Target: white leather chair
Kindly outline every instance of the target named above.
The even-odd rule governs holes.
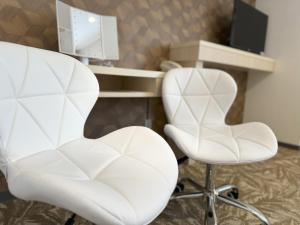
[[[83,136],[83,130],[86,119],[99,95],[99,86],[96,78],[88,68],[73,58],[57,53],[5,42],[0,42],[0,160],[1,170],[5,174],[10,192],[20,199],[44,202],[67,209],[97,224],[106,225],[143,225],[149,223],[160,214],[167,204],[177,182],[178,169],[176,158],[167,143],[157,134],[149,129],[142,127],[129,127],[118,130],[98,139],[88,139]]]
[[[217,219],[215,209],[215,201],[219,200],[233,206],[239,207],[252,213],[260,219],[263,224],[270,224],[267,218],[258,210],[253,207],[238,200],[238,190],[236,186],[232,185],[225,185],[216,189],[213,180],[214,165],[242,164],[260,161],[268,159],[275,155],[277,151],[277,141],[275,136],[269,127],[261,123],[256,122],[230,126],[225,124],[225,117],[237,93],[237,87],[235,82],[230,75],[222,71],[210,69],[183,68],[171,70],[165,77],[163,84],[163,101],[168,119],[170,124],[165,126],[165,132],[186,155],[191,159],[203,162],[207,164],[206,178],[206,186],[202,187],[192,180],[188,180],[195,186],[202,190],[195,193],[178,193],[172,198],[184,198],[205,196],[207,203],[206,209],[205,224],[217,224]]]

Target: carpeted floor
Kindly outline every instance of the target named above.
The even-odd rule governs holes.
[[[238,185],[240,189],[240,199],[254,205],[266,214],[273,225],[300,225],[300,151],[281,148],[278,155],[272,159],[265,162],[258,163],[240,166],[225,166],[217,168],[216,179],[216,184],[232,183]],[[58,208],[44,204],[30,202],[26,202],[19,200],[14,200],[0,204],[0,225],[36,225],[40,224],[47,225],[54,225],[63,224],[65,219],[70,215],[70,213]],[[202,207],[203,203],[201,199],[184,199],[171,201],[164,211],[151,225],[201,225],[203,211]],[[217,208],[219,220],[219,225],[258,225],[259,223],[254,217],[241,210],[220,204]],[[181,166],[181,175],[188,176],[200,182],[203,180],[204,165],[197,163],[190,165],[186,164]],[[77,220],[76,225],[90,225],[90,223],[81,218]]]

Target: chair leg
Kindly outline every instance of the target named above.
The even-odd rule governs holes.
[[[176,199],[192,198],[202,197],[204,196],[204,192],[200,191],[198,192],[194,192],[190,193],[184,192],[175,193],[171,196],[171,200]]]
[[[206,169],[206,173],[205,188],[196,182],[188,178],[182,179],[181,182],[188,182],[198,189],[198,192],[189,193],[182,191],[183,192],[174,193],[171,199],[187,198],[200,197],[204,196],[206,201],[205,210],[204,225],[217,225],[217,215],[215,206],[217,200],[221,201],[228,204],[245,210],[251,213],[257,217],[261,221],[263,225],[270,225],[269,220],[265,217],[261,211],[250,205],[242,202],[238,200],[238,187],[234,185],[225,185],[216,188],[214,182],[214,175],[215,171],[213,165],[207,164]],[[226,193],[229,195],[227,196],[223,195]]]
[[[182,179],[181,179],[179,183],[185,183],[185,182],[189,183],[197,189],[201,191],[204,191],[205,189],[204,187],[196,182],[190,178],[184,178]]]
[[[220,195],[216,196],[218,200],[225,202],[225,203],[235,207],[243,209],[251,213],[257,217],[263,224],[264,225],[270,225],[270,223],[269,221],[264,215],[261,211],[254,207],[248,204],[232,198],[225,196]]]
[[[216,188],[215,191],[219,194],[221,194],[225,192],[231,191],[235,189],[238,190],[238,187],[236,185],[226,184],[228,185],[224,185]]]
[[[204,220],[204,225],[217,225],[217,217],[215,205],[216,205],[215,202],[214,196],[207,196],[206,199],[206,206]]]
[[[205,188],[193,180],[189,178],[183,178],[178,182],[175,190],[172,196],[171,195],[171,200],[174,199],[192,198],[194,198],[201,197],[205,195]],[[184,183],[189,183],[197,189],[197,191],[195,192],[185,192],[184,189],[185,186]]]
[[[215,194],[214,175],[215,171],[213,165],[207,164],[206,169],[205,191],[206,197],[206,206],[205,211],[204,224],[207,225],[217,225],[217,216],[215,206]]]

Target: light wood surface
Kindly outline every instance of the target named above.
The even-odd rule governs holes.
[[[170,49],[170,60],[178,62],[184,66],[194,66],[196,67],[203,66],[203,63],[208,63],[219,64],[228,66],[241,68],[253,70],[258,70],[268,72],[273,72],[275,68],[275,60],[271,58],[252,53],[222,45],[201,40],[192,42],[172,45]]]
[[[99,97],[112,98],[139,98],[146,97],[144,98],[153,97],[161,97],[161,85],[164,72],[158,71],[143,70],[137,69],[132,69],[113,67],[109,67],[94,65],[89,65],[88,66],[94,74],[96,74],[100,83],[101,90],[99,96]]]
[[[153,97],[157,97],[157,95],[156,94],[152,92],[140,91],[132,91],[126,90],[128,91],[121,90],[119,91],[115,90],[113,91],[101,91],[99,95],[99,97],[110,98],[129,98],[133,97],[138,98]]]
[[[139,69],[120,68],[118,67],[110,67],[94,65],[88,65],[88,66],[92,71],[93,73],[98,74],[102,74],[116,76],[138,77],[153,78],[161,78],[164,76],[164,72],[160,71],[143,70]]]

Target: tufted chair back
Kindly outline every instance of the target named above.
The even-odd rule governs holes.
[[[180,129],[193,135],[199,134],[199,127],[207,125],[212,125],[225,124],[225,117],[235,98],[236,97],[237,89],[236,83],[230,75],[222,71],[213,69],[180,68],[168,72],[163,82],[163,101],[168,119],[171,124]]]
[[[5,166],[9,160],[15,160],[46,150],[53,149],[75,139],[83,137],[83,132],[85,121],[93,106],[99,94],[99,85],[93,73],[85,66],[73,58],[62,54],[5,42],[0,42],[0,160],[1,170],[5,171]]]

